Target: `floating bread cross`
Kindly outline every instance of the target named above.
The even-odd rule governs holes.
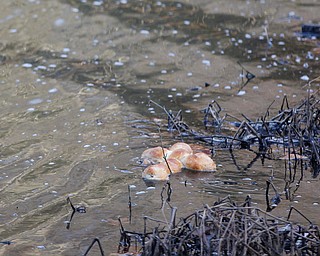
[[[142,178],[149,180],[168,180],[170,173],[177,173],[182,171],[182,169],[187,169],[197,171],[205,171],[209,172],[216,171],[216,163],[212,160],[210,156],[202,152],[194,153],[191,147],[186,143],[178,142],[173,145],[168,149],[160,147],[156,147],[145,150],[142,154],[143,163],[149,165],[142,173]]]

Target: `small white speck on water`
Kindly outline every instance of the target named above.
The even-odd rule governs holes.
[[[140,191],[135,193],[137,194],[135,195],[145,194],[147,192],[145,191]]]
[[[202,64],[207,65],[205,66],[210,66],[211,64],[210,60],[202,60]]]
[[[35,70],[45,70],[48,68],[46,66],[40,65],[36,67]]]
[[[17,29],[13,28],[9,30],[9,33],[16,33],[17,31]]]
[[[85,112],[85,108],[82,108],[78,111],[82,112]]]
[[[27,68],[31,68],[33,65],[30,63],[25,63],[21,65],[23,66],[21,67]]]
[[[224,89],[229,90],[231,90],[231,86],[225,86]]]
[[[52,162],[49,162],[48,165],[54,165],[56,163]]]
[[[114,62],[114,65],[117,66],[123,66],[124,64],[124,63],[120,61],[118,61]]]
[[[140,34],[147,35],[149,35],[151,33],[147,30],[140,30]]]
[[[35,108],[28,108],[27,110],[28,112],[32,112],[35,111]]]
[[[95,6],[101,6],[103,3],[103,1],[97,1],[99,0],[93,2],[94,7]]]
[[[114,141],[113,146],[118,146],[120,144],[116,142],[115,143]]]
[[[58,89],[56,88],[51,88],[53,89],[49,89],[48,92],[50,93],[54,93],[58,92]]]
[[[303,75],[303,76],[299,78],[304,81],[309,81],[309,77],[307,75]]]
[[[242,90],[241,90],[236,94],[239,96],[245,95],[246,93],[246,91]]]
[[[186,20],[182,23],[184,23],[184,25],[190,25],[190,21],[188,20]]]
[[[194,74],[192,72],[188,72],[187,75],[189,77],[190,77]]]
[[[60,18],[59,18],[55,20],[54,23],[55,26],[60,27],[64,25],[65,21],[64,19]]]
[[[27,102],[32,105],[39,104],[43,102],[43,99],[39,98],[34,98],[36,99],[33,99],[29,101]]]
[[[167,74],[167,70],[161,70],[162,75],[163,74]]]

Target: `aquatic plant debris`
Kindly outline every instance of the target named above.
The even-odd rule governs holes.
[[[159,223],[155,228],[148,228],[145,222],[144,232],[132,232],[124,229],[120,221],[120,228],[121,238],[119,244],[118,253],[129,253],[134,239],[136,245],[133,253],[136,255],[189,255],[281,255],[285,254],[296,255],[317,255],[320,251],[320,238],[319,227],[307,219],[309,223],[308,227],[296,224],[290,221],[291,214],[294,211],[306,218],[300,211],[292,207],[286,219],[276,217],[262,210],[251,205],[251,197],[248,195],[243,204],[238,204],[229,197],[227,197],[217,201],[211,205],[206,204],[200,209],[176,222],[176,208],[172,209],[169,223],[144,216],[144,221],[150,221]]]

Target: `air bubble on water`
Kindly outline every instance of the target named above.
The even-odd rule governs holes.
[[[93,4],[95,6],[101,6],[103,3],[103,1],[94,1]]]
[[[205,66],[210,66],[211,64],[210,60],[202,60],[202,64],[207,65]]]
[[[299,78],[304,81],[309,81],[309,77],[307,75],[303,75],[303,76]]]
[[[245,95],[246,93],[246,91],[242,90],[241,90],[236,94],[239,96]]]
[[[25,63],[21,65],[23,66],[21,67],[27,68],[31,68],[33,65],[30,63]]]
[[[147,30],[140,30],[140,34],[147,35],[149,35],[151,33]]]
[[[29,101],[27,102],[32,105],[39,104],[43,102],[43,99],[39,98],[34,98],[36,99],[33,99]]]
[[[58,89],[56,88],[51,88],[53,89],[49,89],[48,92],[50,93],[54,93],[58,92]]]
[[[36,67],[35,70],[45,70],[48,68],[46,66],[40,65]]]
[[[55,20],[54,23],[55,26],[60,27],[64,25],[65,21],[64,19],[60,18],[59,18]]]

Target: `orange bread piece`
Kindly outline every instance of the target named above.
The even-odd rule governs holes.
[[[171,152],[167,149],[159,146],[157,147],[147,149],[142,153],[141,158],[143,159],[143,163],[146,164],[152,164],[159,163],[164,161],[164,156],[166,156]]]
[[[167,162],[163,162],[153,165],[148,166],[143,172],[142,175],[143,178],[149,180],[166,180],[169,178],[170,170],[171,170],[172,173],[176,173],[181,171],[183,165],[179,160],[173,159],[167,159]],[[168,166],[168,164],[170,168],[169,170]]]
[[[182,161],[183,164],[186,169],[188,169],[198,171],[216,171],[216,164],[207,154],[203,153],[198,153],[190,155],[189,155],[183,158]]]
[[[191,155],[193,152],[193,151],[191,147],[186,143],[181,142],[177,142],[179,143],[176,143],[169,148],[170,151],[173,151],[179,149],[183,149],[190,153]]]

